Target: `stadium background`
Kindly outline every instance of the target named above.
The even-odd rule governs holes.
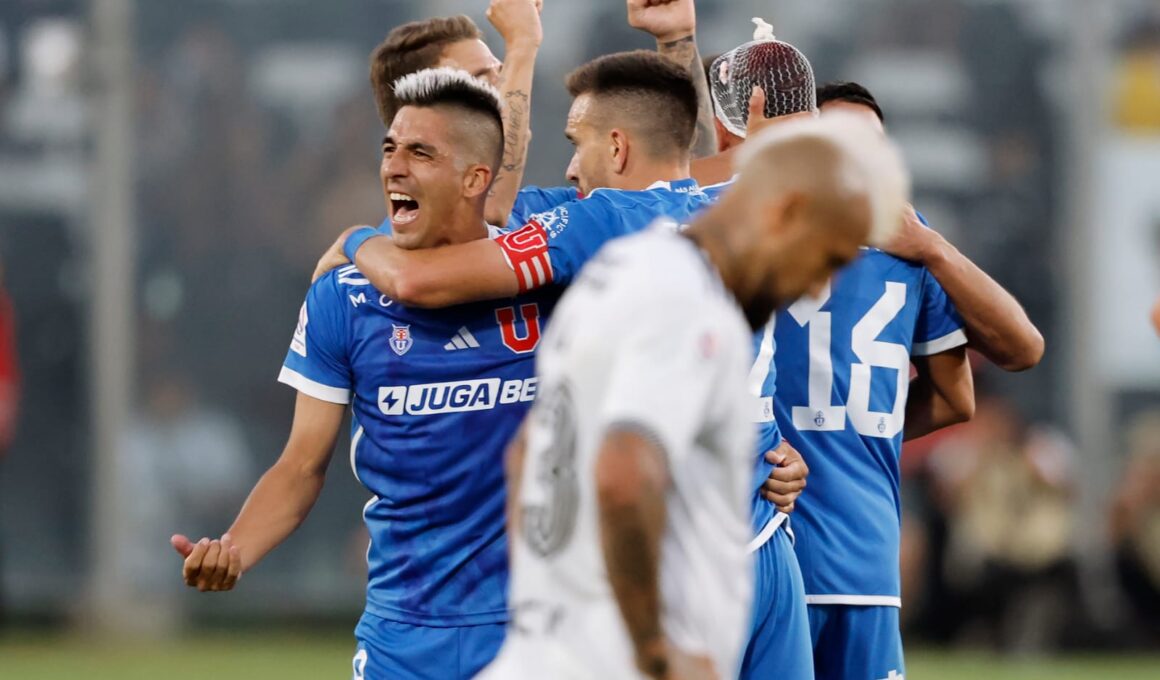
[[[0,678],[96,677],[344,677],[362,596],[365,541],[358,514],[365,500],[340,443],[324,495],[305,526],[226,597],[184,592],[168,535],[219,535],[255,479],[281,450],[293,405],[291,390],[274,383],[314,261],[342,227],[380,221],[384,210],[376,173],[381,135],[366,81],[367,54],[391,27],[410,19],[461,12],[474,16],[501,57],[500,41],[483,18],[486,0],[5,0],[0,3],[0,261],[15,328],[20,388],[0,387]],[[906,619],[912,678],[1154,678],[1160,670],[1156,594],[1160,587],[1160,344],[1146,320],[1160,285],[1160,4],[1135,0],[698,0],[701,53],[718,53],[750,38],[752,16],[763,16],[811,58],[819,80],[859,79],[878,95],[916,175],[916,204],[936,227],[1019,297],[1048,340],[1046,359],[1028,374],[1002,375],[980,365],[978,422],[907,452]],[[570,151],[561,131],[568,104],[561,77],[588,57],[651,43],[624,23],[624,0],[546,1],[527,182],[560,185]]]

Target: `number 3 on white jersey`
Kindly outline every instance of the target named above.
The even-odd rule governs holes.
[[[831,404],[834,378],[832,355],[832,314],[821,310],[832,294],[828,283],[818,298],[803,298],[788,308],[790,316],[802,327],[808,327],[809,357],[808,406],[792,406],[793,425],[800,431],[839,431],[845,429],[847,416],[855,431],[864,437],[893,438],[903,430],[905,404],[909,386],[910,357],[907,348],[901,344],[877,341],[877,337],[906,305],[906,284],[886,281],[886,291],[852,330],[851,349],[860,362],[850,365],[850,387],[845,406]],[[894,404],[890,412],[871,411],[869,407],[872,367],[890,368],[896,370],[898,382]]]

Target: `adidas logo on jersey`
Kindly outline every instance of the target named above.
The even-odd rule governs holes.
[[[472,348],[479,348],[480,345],[476,339],[466,327],[461,327],[448,343],[444,344],[444,349],[448,351],[453,351],[464,350]]]

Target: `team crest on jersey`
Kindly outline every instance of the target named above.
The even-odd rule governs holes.
[[[548,234],[549,238],[556,238],[568,224],[569,220],[569,214],[566,207],[561,206],[553,210],[533,215],[529,221],[539,224],[544,230]]]
[[[410,330],[410,325],[398,325],[392,324],[392,334],[390,342],[391,349],[398,355],[402,356],[410,350],[414,342]]]

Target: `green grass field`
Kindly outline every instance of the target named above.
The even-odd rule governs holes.
[[[0,677],[4,680],[56,680],[84,678],[88,680],[252,680],[308,680],[348,678],[353,645],[350,637],[329,632],[316,635],[298,634],[260,635],[247,632],[194,637],[177,643],[126,645],[57,637],[30,637],[16,634],[0,641]],[[976,654],[916,650],[908,652],[908,680],[1153,680],[1160,678],[1160,656],[1082,656],[1035,660],[1015,660]]]

